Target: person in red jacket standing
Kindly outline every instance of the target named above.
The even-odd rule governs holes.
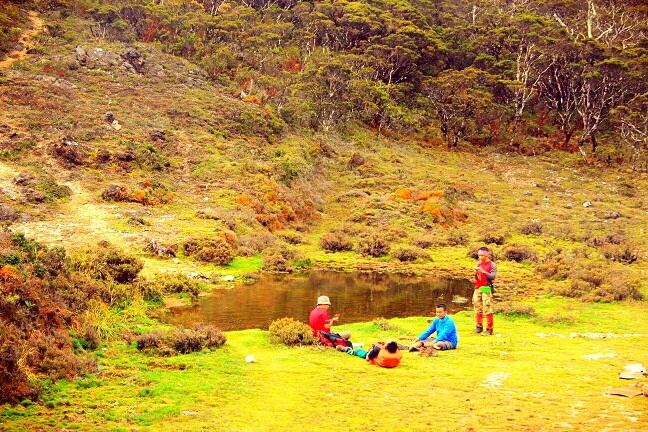
[[[481,247],[478,251],[478,263],[475,269],[475,279],[473,301],[476,317],[476,324],[475,333],[483,333],[483,316],[486,315],[487,321],[487,327],[484,335],[493,335],[493,315],[492,304],[493,288],[492,281],[495,279],[497,271],[496,265],[490,258],[490,250],[485,247]]]

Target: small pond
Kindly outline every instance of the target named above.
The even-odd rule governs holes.
[[[340,324],[369,321],[381,316],[385,318],[433,315],[435,302],[445,302],[451,314],[467,308],[472,294],[472,283],[468,280],[446,279],[375,273],[348,273],[328,271],[315,271],[305,275],[263,275],[255,284],[239,286],[231,289],[215,290],[212,294],[202,297],[192,306],[172,308],[163,318],[166,322],[188,326],[200,322],[216,325],[224,330],[237,330],[253,328],[267,329],[270,323],[277,318],[290,317],[307,322],[309,313],[316,305],[316,298],[321,295],[329,296],[332,303],[330,314],[340,313]]]

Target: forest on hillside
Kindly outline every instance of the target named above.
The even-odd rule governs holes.
[[[483,0],[469,2],[380,0],[365,1],[219,0],[57,0],[36,2],[36,7],[60,9],[93,18],[95,36],[128,42],[140,41],[160,44],[166,50],[200,64],[211,78],[252,104],[267,105],[291,126],[327,129],[358,121],[385,133],[417,132],[431,142],[443,140],[450,148],[464,141],[477,145],[503,145],[533,153],[549,148],[595,153],[601,136],[614,143],[613,156],[629,158],[635,168],[645,168],[648,43],[648,8],[639,1],[575,1]],[[24,5],[19,0],[6,7],[4,24],[19,16],[17,8]],[[4,25],[7,35],[15,34]]]
[[[586,159],[594,156],[609,162],[630,162],[635,169],[647,170],[648,127],[645,114],[648,102],[648,7],[641,0],[555,0],[539,2],[527,0],[487,0],[465,1],[425,0],[302,1],[294,0],[11,0],[0,17],[5,47],[13,32],[7,22],[19,22],[20,10],[30,7],[84,16],[93,21],[93,36],[130,43],[147,42],[199,64],[212,80],[247,102],[264,106],[292,128],[332,129],[358,122],[388,135],[414,134],[432,144],[456,147],[461,143],[503,146],[529,155],[552,149],[580,151]]]

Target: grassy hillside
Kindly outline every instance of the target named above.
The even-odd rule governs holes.
[[[447,429],[482,430],[487,422],[520,430],[592,429],[641,430],[646,423],[646,398],[624,399],[603,395],[606,389],[620,384],[616,374],[629,362],[648,362],[645,357],[648,238],[648,176],[621,165],[584,161],[580,154],[553,150],[512,152],[505,146],[481,146],[462,140],[451,150],[445,147],[438,124],[429,125],[432,136],[406,128],[386,131],[356,120],[327,132],[292,124],[272,105],[213,77],[189,55],[175,56],[165,40],[107,36],[87,8],[55,7],[36,16],[44,28],[28,37],[35,45],[0,70],[0,224],[49,246],[64,246],[67,251],[42,248],[20,236],[2,235],[0,318],[16,328],[15,334],[0,333],[0,348],[19,355],[10,359],[26,383],[43,385],[41,396],[28,396],[20,405],[0,407],[0,430],[149,430],[218,428],[228,430],[310,430],[323,402],[345,415],[333,430],[440,429],[430,411],[443,398],[450,408]],[[222,285],[222,275],[234,275],[236,284],[257,271],[300,271],[316,268],[438,274],[471,278],[475,248],[485,243],[494,250],[499,268],[497,338],[471,336],[471,314],[459,313],[461,348],[434,359],[407,355],[403,366],[391,371],[371,367],[356,359],[315,348],[292,349],[269,344],[265,331],[228,332],[228,341],[221,349],[167,358],[137,352],[132,337],[160,325],[149,317],[164,295],[178,303]],[[371,323],[346,325],[365,344],[392,336],[413,337],[427,323],[423,317],[390,321],[388,332]],[[19,330],[27,342],[40,340],[28,319],[33,314],[49,331],[47,340],[68,363],[33,366],[36,354],[28,343],[15,343]],[[134,258],[129,281],[111,280],[95,253],[122,266],[124,257],[103,240],[142,260],[143,272]],[[144,279],[175,282],[168,273],[198,276],[200,281],[151,288]],[[71,380],[86,369],[71,360],[80,353],[99,366],[98,373]],[[103,332],[94,336],[98,351],[83,345],[83,326]],[[502,386],[483,387],[488,374],[501,372]],[[571,333],[611,332],[620,337],[572,337]],[[50,381],[46,372],[61,368],[70,380]],[[259,362],[245,365],[243,356],[253,353]],[[503,317],[536,310],[538,316]],[[597,361],[584,358],[588,354],[603,354]],[[519,308],[511,299],[535,308]],[[0,368],[0,379],[13,376]]]
[[[212,273],[241,273],[257,269],[261,262],[256,255],[274,243],[291,243],[290,248],[320,266],[339,268],[385,267],[410,271],[434,270],[466,275],[472,259],[466,255],[476,244],[491,243],[502,262],[502,285],[522,291],[537,290],[579,276],[550,268],[541,273],[552,279],[541,283],[535,274],[539,264],[561,267],[567,261],[619,273],[627,283],[646,269],[646,201],[643,195],[648,179],[640,173],[581,165],[578,158],[561,152],[529,157],[472,148],[450,151],[406,137],[388,139],[360,127],[338,134],[303,133],[289,128],[267,108],[234,97],[209,81],[189,62],[161,53],[149,45],[112,43],[92,38],[91,23],[74,15],[61,19],[54,14],[45,18],[50,30],[39,35],[37,52],[2,72],[1,90],[2,154],[0,173],[4,217],[12,228],[46,243],[76,247],[101,240],[110,241],[146,259],[145,273],[166,270]],[[184,258],[181,245],[193,236],[231,236],[238,257],[228,269]],[[391,251],[378,259],[358,253],[361,241],[380,231]],[[327,253],[321,247],[319,239],[333,230],[352,243],[353,252]],[[155,258],[143,252],[150,240],[176,248],[178,260]],[[404,264],[393,257],[414,246],[422,258]],[[124,188],[118,197],[102,195],[113,184]]]

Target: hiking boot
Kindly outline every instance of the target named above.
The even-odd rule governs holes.
[[[438,350],[433,347],[430,346],[423,349],[420,353],[421,356],[426,357],[437,357],[439,354]]]
[[[479,325],[477,325],[474,331],[474,333],[479,334],[480,332],[481,334],[483,330],[483,326]]]
[[[338,351],[348,353],[352,348],[345,346],[341,345],[337,345],[336,348]]]
[[[485,336],[493,335],[493,329],[486,329],[482,335]]]

